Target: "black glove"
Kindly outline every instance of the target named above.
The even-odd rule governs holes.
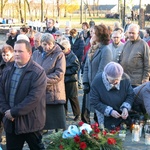
[[[83,86],[83,90],[85,94],[88,94],[90,91],[90,87],[89,83],[84,83]]]

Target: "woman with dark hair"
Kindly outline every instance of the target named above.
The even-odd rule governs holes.
[[[91,84],[93,80],[97,74],[103,72],[104,67],[111,61],[112,61],[112,53],[108,46],[110,39],[109,31],[107,27],[103,24],[99,24],[101,25],[96,25],[94,28],[92,37],[90,43],[91,41],[91,47],[88,52],[84,68],[83,77],[83,87],[84,93],[86,93],[87,94],[84,104],[82,108],[82,116],[81,114],[82,120],[83,122],[90,123],[90,111],[94,111],[94,109],[90,107],[90,103],[89,94]]]
[[[80,63],[80,68],[81,66],[82,59],[83,55],[84,45],[84,40],[79,36],[78,31],[74,28],[70,30],[70,35],[69,40],[71,45],[71,49],[77,57]],[[82,69],[79,69],[78,74],[78,86],[81,90],[82,86],[81,71],[81,70]]]
[[[12,46],[6,44],[6,45],[3,46],[1,50],[1,54],[2,58],[0,62],[0,75],[1,77],[2,73],[7,67],[12,65],[14,61],[14,48],[13,50]],[[3,120],[3,115],[4,114],[0,113],[0,144],[2,141],[3,127],[2,118]],[[1,144],[0,146],[0,150],[3,150],[1,148]]]
[[[83,22],[82,25],[82,31],[80,33],[81,38],[83,39],[86,44],[86,40],[90,37],[89,26],[87,22]]]
[[[2,59],[0,63],[0,75],[1,75],[3,70],[8,66],[11,65],[14,60],[14,56],[13,58],[14,54],[14,48],[13,50],[12,46],[6,44],[6,45],[3,46],[1,51]]]

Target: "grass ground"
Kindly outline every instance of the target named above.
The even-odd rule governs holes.
[[[68,25],[66,24],[70,22],[71,23],[71,27],[74,28],[80,28],[81,30],[81,22],[80,17],[71,17],[67,16],[69,17],[63,17],[59,19],[58,19],[60,26],[60,28],[65,28],[65,26]],[[122,20],[120,19],[109,18],[105,18],[95,17],[96,18],[92,18],[95,22],[96,24],[100,24],[102,23],[108,26],[114,27],[113,26],[115,21],[116,23],[117,21],[121,23],[119,24],[122,24]],[[86,17],[86,19],[84,15],[83,17],[82,22],[88,22],[88,24],[91,19],[91,18],[91,17]],[[145,23],[145,27],[150,27],[150,21],[146,21]],[[138,21],[133,21],[133,23],[138,23]]]
[[[71,17],[73,18],[68,17],[64,18],[60,18],[59,20],[60,26],[60,28],[65,28],[65,27],[69,21],[71,23],[71,27],[74,28],[81,28],[81,22],[80,18],[74,17],[75,18]],[[101,18],[93,18],[93,22],[94,20],[96,24],[100,24],[101,23],[111,26],[113,26],[114,22],[119,21],[121,21],[119,19],[115,19]],[[89,23],[91,19],[91,18],[86,17],[88,18],[83,17],[82,22],[88,22]]]

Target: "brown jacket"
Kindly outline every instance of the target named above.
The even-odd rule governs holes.
[[[137,40],[133,42],[129,41],[126,42],[123,48],[123,50],[121,56],[121,64],[124,70],[124,72],[128,74],[131,80],[131,84],[137,86],[141,84],[144,80],[149,81],[150,71],[150,50],[146,42],[139,38]]]
[[[34,51],[33,56],[32,55],[34,61],[35,61],[44,68],[45,71],[47,76],[47,82],[46,99],[46,103],[49,104],[64,104],[66,100],[65,94],[64,79],[65,70],[66,66],[66,62],[65,57],[62,51],[58,45],[55,45],[53,49],[51,51],[46,54],[45,58],[42,58],[42,52],[38,50],[36,51]]]

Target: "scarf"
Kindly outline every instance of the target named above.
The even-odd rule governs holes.
[[[96,43],[96,44],[91,46],[89,50],[88,56],[90,61],[92,60],[95,53],[99,48],[100,47],[100,43]]]

